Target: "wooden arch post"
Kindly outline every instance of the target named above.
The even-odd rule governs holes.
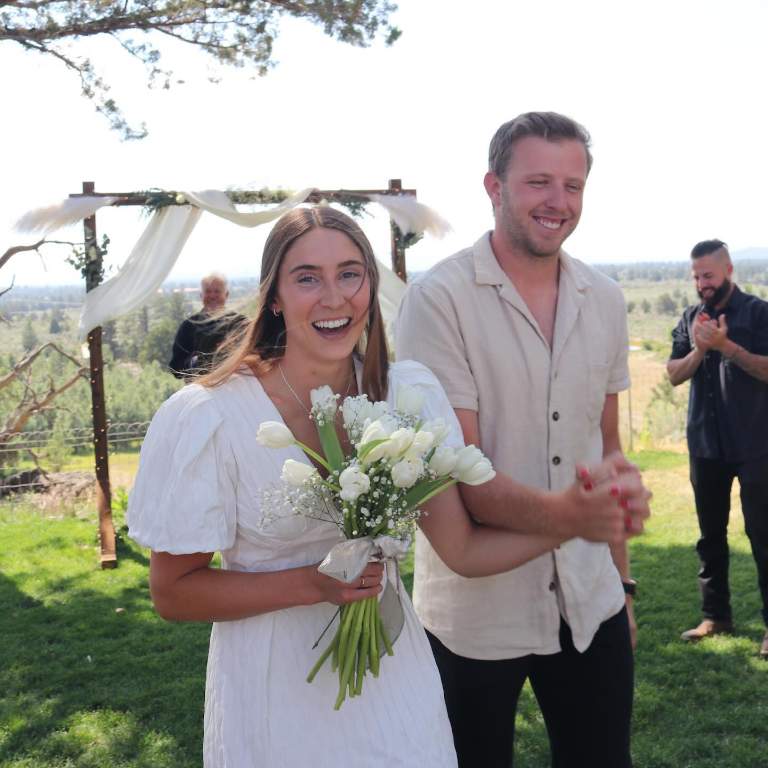
[[[100,326],[89,331],[87,339],[89,354],[90,378],[96,484],[96,501],[99,520],[100,561],[101,568],[114,568],[117,564],[115,533],[111,510],[111,494],[109,472],[107,424],[104,381],[103,376],[102,331]],[[87,263],[85,268],[86,292],[90,291],[101,283],[103,271],[102,254],[97,241],[95,214],[84,220],[84,244]],[[94,182],[82,182],[83,195],[93,194],[95,187]]]

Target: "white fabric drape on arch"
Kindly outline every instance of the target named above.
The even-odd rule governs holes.
[[[270,209],[244,213],[237,210],[225,192],[216,190],[182,193],[190,205],[167,206],[155,212],[118,274],[88,293],[81,314],[79,328],[80,339],[84,340],[91,329],[141,306],[157,291],[171,270],[204,210],[241,226],[252,227],[274,220],[306,199],[314,188],[306,188]],[[17,222],[16,230],[46,235],[62,227],[76,222],[115,202],[117,197],[79,196],[54,205],[30,211]],[[450,225],[433,210],[410,196],[394,196],[370,194],[368,198],[386,209],[403,233],[427,231],[440,238],[450,230]],[[379,299],[384,317],[390,327],[406,288],[405,283],[385,264],[378,260],[380,275]]]
[[[168,206],[155,213],[118,274],[86,294],[79,325],[80,339],[84,340],[90,330],[111,319],[129,312],[145,303],[159,288],[172,269],[183,247],[204,210],[243,226],[254,227],[273,220],[305,200],[313,189],[309,188],[297,193],[270,209],[247,213],[238,211],[224,192],[215,190],[182,193],[191,205]]]

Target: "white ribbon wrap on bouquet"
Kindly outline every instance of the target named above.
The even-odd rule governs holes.
[[[354,583],[358,579],[368,563],[373,559],[400,559],[408,552],[409,542],[387,536],[379,536],[374,539],[367,537],[346,540],[333,547],[318,568],[321,573],[348,584]]]
[[[340,581],[350,584],[358,579],[368,563],[373,559],[398,561],[407,553],[410,542],[387,536],[380,536],[373,539],[369,537],[346,540],[333,547],[318,568],[319,571]],[[385,577],[386,585],[379,598],[379,612],[385,629],[392,644],[397,640],[406,621],[398,589],[393,588],[387,573]],[[380,652],[384,652],[383,645]]]

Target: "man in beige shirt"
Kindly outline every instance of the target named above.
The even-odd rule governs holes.
[[[485,187],[493,205],[496,226],[473,245],[440,263],[408,289],[397,323],[397,357],[421,361],[438,376],[455,410],[467,442],[481,446],[499,472],[493,481],[477,488],[461,487],[465,502],[478,522],[563,540],[560,547],[511,572],[483,579],[465,579],[449,571],[422,536],[417,541],[414,602],[428,633],[440,669],[461,768],[508,768],[512,761],[516,703],[524,681],[530,679],[548,728],[554,765],[560,768],[625,768],[631,765],[629,744],[632,701],[634,622],[630,605],[635,583],[630,579],[626,537],[642,530],[649,495],[635,477],[639,489],[631,496],[621,495],[619,473],[635,471],[620,455],[617,393],[629,386],[626,310],[620,288],[607,277],[564,253],[560,246],[580,221],[583,191],[591,163],[588,133],[571,119],[552,113],[526,113],[500,127],[492,141]],[[617,474],[617,505],[599,505],[588,476],[574,491],[577,468],[602,462]]]

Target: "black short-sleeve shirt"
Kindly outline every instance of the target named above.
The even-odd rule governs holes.
[[[718,459],[729,462],[743,462],[768,455],[768,385],[745,372],[736,364],[726,359],[717,351],[709,350],[692,378],[688,411],[687,434],[690,455],[700,458]],[[725,314],[728,328],[728,338],[751,353],[759,355],[768,355],[768,303],[754,296],[744,293],[736,285],[726,306],[720,311],[706,310],[711,319]],[[672,334],[673,341],[671,359],[684,358],[693,348],[693,325],[704,305],[687,307]]]
[[[180,325],[173,343],[172,357],[168,367],[177,378],[188,378],[206,373],[213,364],[216,350],[227,337],[231,333],[239,326],[248,321],[242,315],[232,312],[212,316],[202,310],[184,320]]]

